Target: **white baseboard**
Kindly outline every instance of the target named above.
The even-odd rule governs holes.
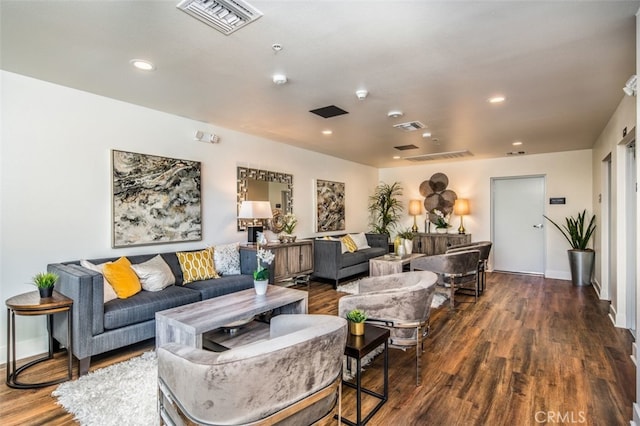
[[[630,422],[630,425],[640,425],[640,407],[635,401],[633,404],[633,418]]]
[[[45,335],[35,338],[16,342],[16,358],[19,360],[41,354],[47,353],[48,349],[47,336]],[[7,349],[6,342],[3,342],[2,346],[0,346],[0,363],[5,364],[7,361],[6,357],[7,355]]]
[[[630,357],[636,368],[637,370],[637,347],[636,342],[635,340],[632,344],[632,352],[630,356]]]
[[[609,313],[608,315],[613,324],[613,325],[617,327],[616,322],[617,313],[613,305],[614,304],[610,304],[609,309]]]
[[[555,279],[567,280],[571,280],[571,275],[569,271],[555,270],[545,270],[545,274],[544,274],[546,278]]]
[[[604,300],[601,295],[601,291],[602,289],[601,285],[597,279],[595,277],[592,281],[592,283],[594,290],[595,290],[597,295],[600,300]]]

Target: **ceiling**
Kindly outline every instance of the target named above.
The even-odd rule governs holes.
[[[624,95],[621,88],[635,70],[635,17],[640,1],[254,1],[248,2],[264,14],[260,19],[226,36],[176,8],[177,1],[9,1],[1,0],[1,68],[10,71],[139,105],[372,166],[391,167],[415,164],[403,157],[468,150],[472,158],[501,157],[514,150],[530,154],[591,148]],[[334,104],[350,113],[325,119],[308,111]],[[128,61],[134,58],[148,59],[156,65],[155,71],[145,72],[133,68]],[[417,120],[428,128],[407,133],[392,125]],[[289,83],[277,86],[271,79],[274,73],[285,73]],[[507,97],[502,104],[491,104],[486,100],[497,93]],[[355,97],[359,88],[370,92],[364,101]],[[405,114],[398,118],[387,117],[389,110],[400,110]],[[400,151],[393,147],[414,144],[416,149]],[[283,49],[276,53],[271,45],[280,43]]]

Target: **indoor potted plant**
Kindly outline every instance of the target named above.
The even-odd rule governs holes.
[[[432,216],[432,223],[434,223],[436,229],[436,233],[447,233],[448,229],[451,225],[447,222],[447,218],[442,211],[436,209],[431,210]]]
[[[577,218],[570,216],[565,218],[566,224],[560,226],[555,222],[545,215],[543,216],[552,223],[562,234],[569,243],[571,247],[568,251],[569,260],[573,285],[579,286],[590,285],[593,270],[595,254],[594,250],[587,247],[596,227],[595,222],[595,215],[593,215],[587,226],[585,221],[586,209],[582,213],[578,213]]]
[[[374,194],[369,197],[369,204],[368,209],[370,216],[372,231],[376,233],[390,235],[391,230],[395,227],[400,219],[400,215],[403,210],[402,202],[397,197],[402,195],[402,188],[399,182],[395,182],[391,185],[381,182],[375,189]]]
[[[401,244],[403,245],[404,249],[406,255],[411,255],[413,250],[413,239],[415,235],[410,229],[407,229],[397,234],[401,239]]]
[[[266,294],[268,281],[269,277],[269,270],[262,265],[270,265],[273,260],[275,256],[272,251],[263,249],[258,246],[256,251],[257,261],[257,269],[253,272],[254,284],[254,288],[257,295],[262,295]]]
[[[295,242],[296,238],[293,233],[297,224],[297,219],[294,213],[286,213],[283,219],[283,230],[284,234],[280,235],[279,239],[282,243],[286,243]]]
[[[364,324],[367,318],[367,316],[364,311],[358,309],[354,309],[347,313],[346,318],[349,322],[349,330],[351,334],[358,336],[364,335]]]
[[[42,272],[36,274],[32,279],[33,283],[35,284],[38,289],[41,298],[47,298],[52,296],[53,289],[55,284],[59,278],[57,274],[49,272]]]

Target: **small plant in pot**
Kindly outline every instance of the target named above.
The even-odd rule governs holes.
[[[354,309],[347,313],[346,318],[349,322],[349,329],[350,333],[357,336],[364,335],[364,324],[367,318],[367,316],[364,311],[358,309]]]
[[[40,297],[44,298],[51,297],[53,292],[54,286],[57,281],[59,277],[56,273],[45,272],[36,274],[32,279],[33,283],[35,284],[39,291]]]
[[[413,250],[413,239],[415,235],[410,229],[407,229],[403,231],[398,233],[397,236],[401,239],[400,244],[402,244],[404,248],[404,253],[407,255],[411,255]]]
[[[576,219],[572,216],[565,218],[566,224],[561,226],[545,215],[543,216],[552,223],[562,234],[569,243],[571,247],[568,252],[570,266],[572,279],[572,283],[577,286],[590,285],[593,270],[595,254],[594,250],[588,247],[591,238],[596,228],[594,214],[587,225],[585,218],[586,216],[586,209],[582,212],[578,214]]]

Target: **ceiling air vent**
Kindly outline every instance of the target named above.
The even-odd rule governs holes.
[[[461,151],[444,152],[431,154],[420,155],[408,157],[404,157],[405,160],[417,162],[426,161],[430,161],[446,159],[452,159],[465,157],[474,155],[467,150]]]
[[[425,128],[425,125],[418,121],[413,121],[411,122],[407,122],[394,125],[393,127],[405,131],[413,131]]]
[[[222,0],[218,1],[208,0],[182,0],[176,7],[197,19],[216,29],[226,35],[228,35],[261,17],[262,13],[242,0]]]
[[[505,153],[507,154],[505,155],[509,156],[517,156],[524,155],[527,153],[524,151],[513,151]]]
[[[403,150],[408,150],[417,149],[418,147],[412,144],[407,145],[395,146],[394,148],[398,150],[405,151]]]

